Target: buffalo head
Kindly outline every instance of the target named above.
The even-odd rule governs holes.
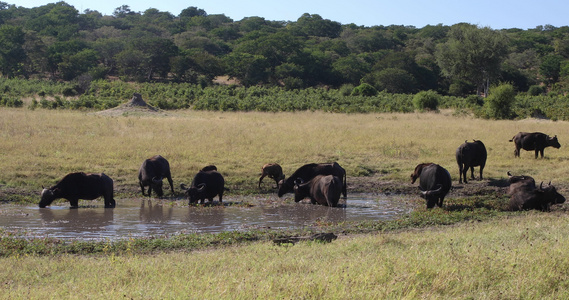
[[[39,205],[40,208],[44,208],[47,206],[51,205],[52,202],[56,199],[60,198],[59,193],[60,195],[60,191],[58,188],[54,189],[50,189],[44,188],[41,193],[41,199]]]
[[[184,184],[181,185],[181,189],[185,190],[185,193],[189,200],[189,203],[196,203],[203,198],[203,192],[205,191],[206,185],[205,183],[202,183],[197,186],[193,186],[189,188],[185,188]]]
[[[561,146],[558,141],[556,134],[554,137],[547,137],[547,143],[548,145],[553,147],[557,149],[559,149]]]

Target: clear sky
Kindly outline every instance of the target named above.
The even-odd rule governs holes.
[[[98,0],[92,1],[68,0],[64,2],[74,6],[80,13],[87,9],[96,10],[105,15],[111,15],[117,7],[128,5],[132,11],[139,12],[152,8],[171,13],[176,16],[184,9],[192,6],[205,10],[207,14],[222,14],[236,21],[249,17],[257,16],[272,21],[296,21],[303,13],[317,14],[324,18],[344,24],[352,23],[365,26],[386,25],[403,25],[421,28],[427,25],[451,25],[462,22],[473,24],[483,27],[487,26],[496,29],[511,28],[532,29],[540,25],[551,25],[558,27],[569,25],[569,0],[542,0],[538,1],[518,0],[376,0],[230,0],[151,1],[147,0]],[[30,8],[57,2],[44,0],[0,0],[7,3]]]

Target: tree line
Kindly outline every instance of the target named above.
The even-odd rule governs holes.
[[[152,8],[142,12],[134,12],[126,4],[116,8],[111,16],[87,9],[82,13],[64,1],[31,8],[0,2],[0,72],[4,78],[48,79],[81,83],[78,87],[97,79],[117,78],[124,81],[186,83],[210,86],[218,76],[227,76],[245,87],[256,86],[279,87],[290,90],[320,87],[328,88],[357,87],[354,91],[364,95],[380,92],[410,94],[431,90],[448,96],[487,95],[490,87],[504,81],[511,84],[516,91],[536,95],[551,93],[562,94],[569,90],[569,27],[542,26],[525,30],[515,28],[498,30],[465,23],[450,25],[428,25],[422,28],[399,25],[365,27],[354,24],[342,24],[307,12],[294,21],[272,21],[259,17],[247,17],[237,22],[222,14],[208,14],[202,9],[188,6],[178,16]]]

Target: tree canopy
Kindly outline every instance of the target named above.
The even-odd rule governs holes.
[[[69,81],[81,78],[119,78],[126,81],[153,82],[180,82],[213,84],[214,77],[225,75],[246,86],[260,85],[277,86],[292,89],[322,86],[339,88],[343,85],[370,84],[375,90],[397,93],[412,93],[429,90],[451,95],[488,94],[488,87],[499,82],[510,82],[516,91],[527,91],[531,86],[542,85],[548,90],[569,91],[569,27],[540,26],[534,29],[523,30],[514,28],[498,30],[465,23],[450,25],[428,25],[422,28],[398,25],[365,27],[326,19],[317,14],[304,13],[295,21],[272,21],[252,16],[235,21],[222,14],[208,14],[205,10],[190,6],[177,15],[151,8],[143,12],[135,12],[127,5],[118,6],[110,16],[89,9],[82,12],[63,1],[32,8],[26,8],[0,1],[0,72],[3,77],[46,78]]]

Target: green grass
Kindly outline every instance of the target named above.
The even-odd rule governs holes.
[[[194,299],[279,299],[283,298],[340,299],[532,299],[563,299],[569,296],[568,272],[569,260],[567,255],[569,222],[565,214],[532,212],[485,222],[469,222],[454,226],[438,226],[409,231],[343,236],[329,244],[302,242],[292,246],[277,246],[270,242],[257,242],[241,246],[225,247],[205,251],[162,253],[147,255],[132,254],[96,256],[61,255],[49,258],[23,255],[0,258],[4,271],[0,271],[0,297],[36,299],[48,297],[59,298],[79,298],[114,299],[118,298],[151,299],[179,298]]]

